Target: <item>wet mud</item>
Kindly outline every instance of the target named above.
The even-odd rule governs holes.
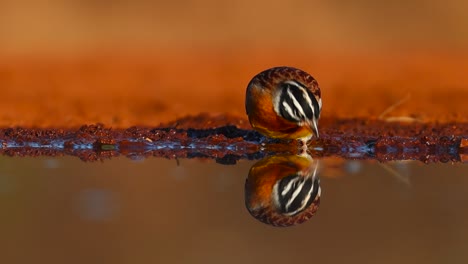
[[[125,156],[132,159],[140,159],[148,157],[161,157],[170,159],[187,158],[198,158],[213,159],[218,163],[233,164],[242,159],[259,159],[268,155],[285,153],[296,154],[302,149],[297,141],[281,141],[266,138],[250,128],[248,121],[242,118],[228,115],[220,115],[213,117],[207,113],[183,118],[155,127],[112,128],[99,124],[87,125],[74,129],[59,129],[25,128],[20,127],[0,129],[0,154],[8,156],[75,156],[84,161],[97,161],[119,156]],[[313,157],[339,156],[348,159],[374,159],[382,162],[394,160],[418,160],[426,163],[439,162],[466,162],[468,150],[468,123],[422,123],[416,122],[404,123],[373,119],[322,118],[320,125],[320,138],[310,141],[308,150]]]

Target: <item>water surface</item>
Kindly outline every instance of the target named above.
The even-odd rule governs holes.
[[[242,161],[235,165],[220,165],[211,160],[183,159],[178,161],[154,158],[135,160],[121,157],[101,162],[86,163],[72,157],[9,158],[0,156],[0,257],[2,263],[293,263],[417,263],[466,263],[468,259],[468,213],[466,209],[468,202],[468,166],[464,164],[424,164],[420,162],[399,162],[385,163],[328,158],[320,160],[318,172],[321,189],[321,204],[316,214],[307,222],[292,227],[282,228],[266,225],[252,217],[246,209],[244,198],[244,186],[249,169],[256,161]]]

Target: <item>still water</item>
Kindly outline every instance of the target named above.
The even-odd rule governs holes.
[[[298,180],[293,184],[288,180],[282,183],[286,201],[305,193],[308,203],[286,203],[282,210],[303,210],[302,206],[315,206],[317,195],[321,199],[311,218],[291,227],[276,227],[260,222],[249,213],[251,194],[246,195],[246,180],[250,170],[259,161],[242,161],[235,165],[221,165],[209,160],[183,159],[178,161],[154,158],[135,160],[121,157],[101,162],[86,163],[72,157],[13,158],[0,156],[0,263],[331,263],[468,263],[468,164],[424,164],[420,162],[399,162],[385,163],[328,158],[312,161],[309,166],[298,166],[300,173],[282,171],[272,164],[275,177],[300,175],[314,179],[310,182]],[[290,186],[310,186],[309,192],[291,192],[288,199],[286,193]],[[297,163],[289,160],[289,165]]]

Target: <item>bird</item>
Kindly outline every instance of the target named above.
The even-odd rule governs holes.
[[[286,227],[303,223],[311,218],[317,211],[320,204],[321,191],[319,178],[317,175],[318,161],[313,159],[307,154],[303,155],[282,155],[270,156],[258,162],[251,167],[245,183],[245,204],[247,209],[252,216],[263,223],[278,227]]]
[[[245,108],[250,123],[253,128],[262,134],[270,138],[283,139],[299,139],[304,146],[313,136],[319,137],[318,122],[322,106],[321,93],[318,83],[310,74],[304,71],[293,67],[282,66],[280,67],[274,67],[261,72],[252,78],[247,87],[246,92]]]

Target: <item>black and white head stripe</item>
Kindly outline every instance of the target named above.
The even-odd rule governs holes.
[[[293,216],[303,211],[310,206],[317,196],[320,196],[320,182],[318,177],[306,177],[296,174],[283,178],[275,184],[273,198],[275,201],[280,212],[284,215]]]
[[[280,91],[277,96],[276,102],[275,109],[279,115],[288,120],[294,122],[300,123],[306,120],[318,119],[320,115],[320,110],[321,106],[320,104],[310,90],[302,84],[298,82],[294,81],[287,81],[281,84]]]

